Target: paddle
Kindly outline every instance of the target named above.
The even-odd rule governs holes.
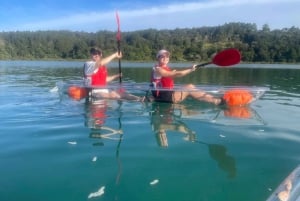
[[[118,174],[116,180],[116,184],[119,184],[119,182],[121,174],[121,161],[119,157],[120,146],[123,138],[123,135],[120,135],[119,141],[117,147],[116,156],[118,163]],[[120,51],[121,36],[120,25],[120,21],[119,16],[117,10],[116,12],[117,30],[116,38],[117,40],[117,44],[118,54],[120,54],[121,50]],[[119,70],[119,74],[121,74],[122,73],[121,68],[121,59],[119,59],[118,62]],[[121,121],[121,115],[120,113],[119,120],[119,128],[120,130],[122,126]],[[125,90],[122,88],[118,90],[120,93],[124,93]],[[119,78],[119,82],[121,85],[122,81],[122,76],[120,76]],[[119,109],[121,108],[122,102],[119,102]]]
[[[237,64],[239,63],[241,59],[241,55],[239,51],[238,50],[233,48],[228,48],[230,49],[226,49],[218,53],[213,57],[211,62],[204,63],[202,64],[198,64],[196,67],[198,68],[203,67],[210,64],[214,64],[220,66],[225,67]]]
[[[117,11],[116,13],[117,29],[116,40],[117,38],[117,46],[118,52],[120,55],[120,50],[121,36],[120,25],[120,21],[119,16]],[[119,70],[119,74],[121,74],[122,73],[121,68],[121,59],[118,60]],[[122,76],[120,76],[119,79],[119,83],[122,83]]]

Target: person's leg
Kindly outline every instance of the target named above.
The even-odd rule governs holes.
[[[179,103],[186,99],[186,98],[189,94],[189,92],[179,91],[175,91],[174,90],[172,99],[173,101],[171,102],[175,103]]]
[[[197,100],[206,102],[216,104],[214,105],[219,105],[221,102],[222,101],[221,98],[214,97],[213,95],[209,94],[204,91],[197,90],[194,85],[190,84],[188,85],[186,85],[185,88],[189,91],[187,96],[191,96],[193,98]]]
[[[106,98],[115,99],[120,99],[121,97],[121,95],[115,91],[111,91],[110,93],[109,91],[109,96]]]
[[[197,100],[206,102],[216,104],[214,105],[218,105],[221,104],[222,100],[221,98],[214,97],[214,96],[203,91],[193,91],[195,92],[190,92],[190,96]]]
[[[143,102],[145,100],[145,96],[139,97],[141,96],[136,96],[132,94],[127,93],[123,93],[121,94],[120,94],[122,99],[135,101],[139,101]]]
[[[93,98],[106,99],[119,99],[120,97],[121,96],[117,93],[113,91],[111,92],[106,89],[100,89],[102,90],[97,89],[92,91],[92,96]]]
[[[144,101],[145,97],[144,96],[142,97],[137,96],[124,92],[110,91],[106,89],[103,89],[99,90],[95,90],[93,93],[93,97],[95,98],[112,99],[122,99],[136,101]]]

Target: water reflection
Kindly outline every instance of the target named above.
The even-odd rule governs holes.
[[[220,108],[219,110],[214,118],[212,118],[212,122],[213,122],[225,125],[239,125],[237,126],[244,125],[266,125],[267,123],[251,106],[238,106],[236,107],[230,107]]]
[[[182,140],[194,143],[198,143],[204,145],[208,147],[209,154],[211,158],[217,162],[219,168],[226,172],[229,178],[234,178],[236,175],[236,163],[235,158],[227,153],[227,149],[224,145],[218,144],[211,144],[201,141],[197,139],[197,133],[190,128],[184,120],[189,117],[196,116],[198,117],[202,115],[206,117],[208,121],[211,118],[207,118],[207,113],[216,115],[210,120],[215,120],[222,115],[226,118],[242,120],[248,121],[246,120],[258,115],[248,107],[217,108],[205,107],[204,106],[202,110],[198,108],[198,110],[188,105],[178,104],[156,103],[152,103],[152,106],[150,114],[150,121],[157,143],[160,147],[167,148],[169,147],[169,143],[168,138],[172,138],[172,133],[175,132],[183,134]]]
[[[213,160],[214,159],[217,163],[219,168],[226,172],[229,178],[234,178],[236,175],[236,163],[234,157],[227,154],[227,150],[225,146],[218,144],[209,144],[198,140],[195,142],[206,145],[208,146],[209,154]]]
[[[155,121],[164,122],[164,126],[166,130],[175,130],[183,132],[187,132],[185,128],[181,128],[185,126],[178,127],[178,123],[174,123],[170,124],[170,120],[175,120],[179,122],[183,120],[192,120],[208,122],[216,124],[227,125],[238,125],[236,126],[245,125],[263,125],[268,124],[256,111],[253,107],[249,106],[223,107],[217,107],[204,103],[200,103],[193,101],[191,102],[186,102],[183,104],[154,103],[151,103],[150,115],[151,117],[156,116]],[[159,128],[154,128],[155,130],[159,130]],[[153,119],[150,121],[154,121]]]
[[[122,172],[122,163],[120,157],[120,149],[123,138],[123,134],[122,125],[121,121],[122,115],[121,109],[122,103],[121,101],[111,101],[104,99],[100,99],[96,101],[86,101],[85,122],[85,126],[90,128],[90,133],[89,137],[96,139],[103,139],[114,140],[118,141],[116,148],[116,156],[118,171],[117,169],[116,181],[115,181],[118,186]],[[109,117],[108,113],[112,110],[112,107],[114,111],[116,111],[118,115],[114,116],[113,120],[117,119],[118,127],[110,127],[106,125]],[[98,142],[94,142],[92,146],[104,146],[103,140]],[[108,103],[117,103],[117,108],[110,104]]]
[[[183,140],[184,139],[188,141],[194,141],[195,137],[195,132],[190,129],[181,119],[182,114],[189,115],[189,113],[193,113],[195,112],[189,110],[184,107],[184,105],[177,104],[159,103],[152,103],[152,106],[150,114],[150,122],[152,126],[152,129],[155,133],[158,145],[162,147],[168,147],[168,143],[167,134],[168,131],[173,131],[178,132],[184,134]]]
[[[155,139],[159,147],[167,148],[170,146],[168,138],[172,138],[174,132],[182,134],[182,140],[187,142],[196,143],[207,146],[209,156],[217,163],[219,168],[227,173],[229,178],[234,178],[236,175],[236,162],[234,157],[228,154],[227,149],[224,145],[215,143],[208,143],[202,140],[198,140],[197,132],[189,127],[188,122],[195,119],[214,123],[230,124],[240,125],[244,122],[255,119],[261,123],[265,123],[256,112],[255,110],[250,107],[217,107],[205,104],[181,104],[159,103],[154,102],[152,103],[144,103],[145,112],[141,115],[145,114],[149,115],[149,120],[155,136]],[[90,137],[97,139],[106,139],[118,141],[116,148],[116,157],[119,162],[117,164],[121,164],[119,157],[120,147],[122,141],[123,133],[121,118],[123,114],[122,106],[127,102],[119,101],[98,100],[100,101],[86,103],[85,122],[85,126],[90,128]],[[98,142],[93,145],[104,146],[103,142]],[[118,126],[116,126],[116,118],[118,121]]]
[[[87,102],[86,104],[85,119],[85,126],[91,129],[90,137],[93,138],[99,138],[106,139],[119,140],[122,134],[123,134],[121,122],[121,114],[119,113],[118,117],[113,117],[118,119],[118,124],[119,124],[118,128],[114,128],[106,126],[105,124],[107,120],[108,116],[107,112],[111,109],[109,104],[109,100],[102,99],[94,102]],[[116,111],[120,111],[120,108],[117,108]]]

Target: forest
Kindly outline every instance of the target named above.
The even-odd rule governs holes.
[[[129,61],[154,61],[157,50],[165,48],[171,52],[171,60],[180,62],[187,61],[207,61],[211,59],[211,55],[226,48],[236,48],[240,50],[243,62],[280,63],[296,63],[300,62],[300,29],[295,27],[270,30],[269,26],[266,24],[259,30],[256,24],[248,23],[228,23],[218,26],[165,30],[150,29],[126,32],[121,32],[121,48],[123,55],[123,59]],[[69,31],[65,30],[53,31],[28,31],[0,32],[0,60],[83,60],[89,58],[89,48],[97,46],[102,49],[105,56],[117,51],[116,32],[102,30],[94,33]]]

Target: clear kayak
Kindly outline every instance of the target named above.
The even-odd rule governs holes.
[[[294,169],[283,181],[271,195],[267,200],[268,201],[300,201],[300,165]]]
[[[79,100],[85,98],[91,98],[94,91],[108,91],[106,90],[114,91],[131,94],[138,96],[151,96],[150,92],[154,90],[165,91],[203,91],[216,97],[223,97],[228,98],[229,101],[233,102],[239,99],[243,98],[243,99],[247,98],[247,105],[257,100],[263,96],[269,89],[268,87],[246,86],[230,86],[208,85],[195,85],[195,88],[187,88],[183,85],[179,84],[175,85],[173,89],[159,88],[155,88],[151,87],[149,83],[129,83],[131,82],[121,84],[117,83],[113,83],[106,86],[89,86],[85,85],[83,81],[70,81],[68,82],[60,82],[56,84],[61,94],[68,94],[72,98]]]
[[[157,116],[160,118],[167,116],[172,116],[173,119],[190,120],[209,122],[216,124],[227,125],[247,125],[263,125],[267,124],[252,106],[252,104],[231,107],[226,105],[222,106],[216,106],[200,101],[196,101],[192,99],[188,99],[178,104],[174,104],[152,101],[139,102],[124,100],[124,101],[122,110],[127,115],[137,115],[147,116],[157,114],[154,112],[161,112]],[[144,96],[148,91],[153,89],[149,88],[149,84],[139,84],[125,83],[121,85],[117,84],[112,84],[107,87],[86,87],[81,81],[74,81],[72,82],[61,82],[57,83],[57,90],[60,94],[61,100],[76,100],[76,102],[85,102],[87,107],[92,107],[91,111],[97,110],[102,111],[103,105],[109,105],[109,108],[113,108],[113,113],[117,112],[120,106],[120,101],[123,101],[119,99],[114,100],[93,98],[87,91],[98,90],[124,90],[138,96]],[[232,86],[209,86],[199,85],[196,89],[203,90],[216,96],[222,96],[229,90],[249,90],[247,91],[253,95],[252,103],[262,97],[263,94],[269,90],[269,88],[263,87],[252,87],[246,86],[242,87]],[[92,128],[99,128],[98,123],[102,126],[102,120],[91,118],[87,125]],[[70,96],[69,91],[74,86],[79,94],[79,99],[76,99],[76,96]],[[179,84],[175,89],[182,89]],[[86,95],[83,99],[81,95]],[[123,106],[129,106],[128,108]]]

